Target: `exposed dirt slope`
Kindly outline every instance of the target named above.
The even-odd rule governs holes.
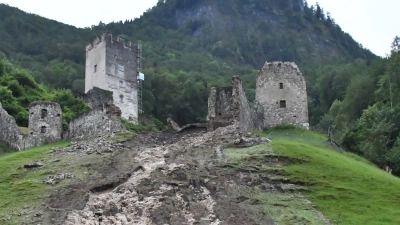
[[[134,138],[122,144],[113,144],[103,140],[75,143],[73,147],[53,150],[53,157],[63,157],[63,162],[68,162],[64,172],[76,175],[71,180],[63,181],[55,187],[55,191],[45,198],[47,202],[41,216],[33,218],[33,223],[52,224],[210,224],[275,224],[275,221],[287,221],[298,224],[329,224],[300,193],[301,185],[291,183],[280,175],[280,165],[287,163],[286,159],[274,156],[268,144],[260,146],[264,149],[254,161],[251,157],[244,162],[226,156],[223,149],[235,147],[246,147],[266,142],[267,140],[249,135],[245,136],[238,134],[234,125],[207,133],[202,130],[190,130],[185,133],[176,134],[171,132],[136,135]],[[259,200],[263,196],[270,196],[271,200],[268,205]],[[245,150],[233,148],[233,152]],[[94,154],[86,154],[90,150]]]

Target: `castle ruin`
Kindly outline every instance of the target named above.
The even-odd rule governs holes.
[[[91,90],[96,87],[100,89],[113,92],[112,99],[114,104],[121,109],[122,117],[134,123],[137,123],[139,110],[138,109],[138,76],[140,68],[140,59],[141,51],[140,47],[135,43],[130,42],[127,46],[125,40],[119,37],[114,41],[110,33],[104,33],[99,40],[97,37],[92,44],[87,45],[86,50],[85,81],[85,93],[87,93]]]
[[[267,62],[262,69],[257,77],[256,86],[256,99],[251,105],[247,100],[240,78],[236,76],[232,78],[232,86],[226,87],[214,87],[210,89],[210,93],[208,102],[207,130],[214,130],[219,127],[227,126],[236,123],[242,132],[250,132],[280,125],[290,124],[307,129],[309,128],[306,86],[305,80],[296,64],[285,62]]]
[[[251,105],[248,101],[241,81],[239,77],[235,76],[232,79],[232,86],[216,88],[218,87],[211,87],[208,103],[207,130],[214,130],[220,127],[227,126],[237,122],[241,131],[246,132],[251,132],[255,130],[261,130],[262,128],[264,111],[262,107],[256,102]]]
[[[308,110],[306,86],[306,81],[296,64],[292,62],[266,62],[259,74],[258,73],[256,84],[256,101],[262,105],[264,109],[264,127],[275,127],[273,126],[288,124],[307,129],[309,128]]]
[[[38,101],[32,102],[29,106],[29,135],[40,137],[43,141],[48,143],[57,141],[61,140],[63,128],[62,130],[62,111],[60,105],[57,103],[46,101]]]

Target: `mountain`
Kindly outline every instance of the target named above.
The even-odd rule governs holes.
[[[141,17],[135,20],[106,24],[80,29],[35,15],[25,13],[15,8],[0,4],[0,50],[10,62],[30,71],[37,82],[56,88],[69,88],[76,94],[83,94],[85,45],[105,31],[111,32],[114,36],[121,35],[128,40],[140,40],[143,45],[143,72],[147,75],[144,84],[144,111],[162,121],[169,117],[182,124],[204,120],[206,115],[206,104],[209,86],[225,86],[232,75],[240,75],[246,88],[249,99],[254,99],[255,77],[264,62],[277,60],[295,61],[306,74],[314,74],[315,65],[348,63],[358,58],[368,61],[378,59],[373,53],[363,48],[347,34],[343,32],[333,19],[323,14],[320,6],[310,7],[301,0],[265,0],[261,1],[245,0],[199,0],[195,1],[179,0],[161,1]],[[309,111],[315,113],[315,125],[324,114],[333,101],[324,99]],[[311,90],[317,81],[317,76],[309,76],[308,83]]]

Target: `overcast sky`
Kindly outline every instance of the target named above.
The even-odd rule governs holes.
[[[310,5],[319,2],[325,12],[330,12],[332,16],[344,31],[349,33],[355,40],[374,53],[378,55],[383,56],[390,52],[390,46],[395,36],[400,35],[400,31],[397,24],[400,19],[400,0],[395,0],[307,0]],[[101,21],[105,23],[140,17],[146,10],[156,5],[157,0],[119,0],[115,1],[91,0],[0,0],[0,3],[4,3],[19,8],[24,11],[32,13],[64,23],[80,27],[89,27],[92,25],[96,25]]]

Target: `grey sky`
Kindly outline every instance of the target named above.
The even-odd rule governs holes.
[[[400,0],[307,0],[310,5],[319,2],[324,9],[325,13],[330,12],[332,16],[344,31],[349,33],[355,40],[376,54],[382,56],[390,52],[390,45],[396,35],[400,35],[400,32],[396,29],[400,16],[398,12],[400,5]],[[19,8],[24,11],[32,13],[61,22],[79,27],[89,27],[92,25],[96,25],[101,21],[105,23],[140,17],[146,10],[156,5],[157,0],[119,0],[115,1],[93,0],[70,0],[66,1],[54,0],[0,0],[0,3],[5,3]]]

